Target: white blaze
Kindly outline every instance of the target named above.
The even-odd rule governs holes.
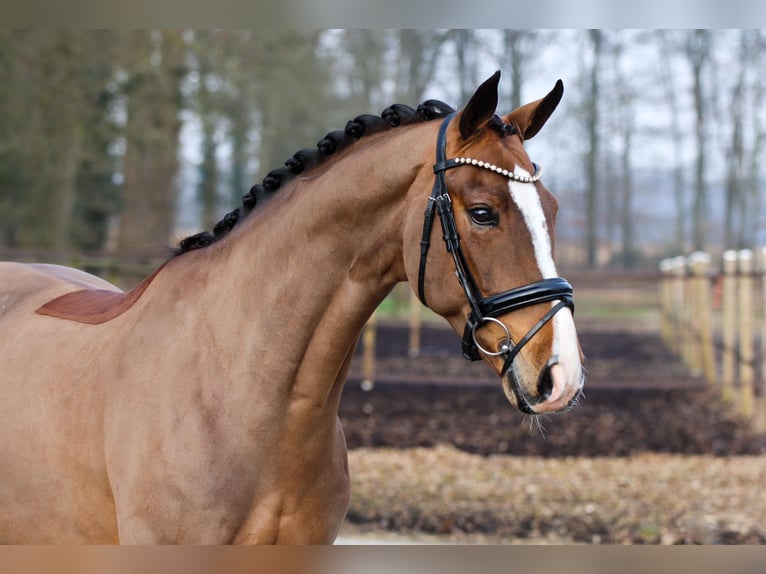
[[[531,236],[536,260],[543,279],[554,278],[558,276],[554,262],[548,226],[538,193],[533,184],[510,180],[508,184],[511,196],[521,213]],[[573,317],[570,311],[565,308],[556,313],[553,319],[553,339],[551,353],[552,357],[556,357],[565,370],[570,384],[580,384],[581,374],[580,356]],[[529,172],[517,166],[514,171],[515,175],[529,177]],[[550,305],[556,305],[556,300]]]
[[[556,278],[557,274],[553,258],[549,232],[544,212],[537,191],[532,183],[524,183],[510,179],[509,186],[511,195],[523,216],[531,236],[537,262],[543,279]],[[519,176],[529,177],[529,173],[517,166],[514,173]]]

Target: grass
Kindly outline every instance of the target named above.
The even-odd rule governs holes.
[[[657,325],[659,320],[659,302],[656,287],[652,285],[644,285],[636,287],[616,287],[608,286],[591,286],[576,290],[576,311],[578,319],[589,321],[613,323],[638,322],[645,325]]]
[[[763,543],[766,539],[766,497],[761,486],[766,472],[766,456],[714,457],[646,453],[628,458],[594,458],[482,457],[461,452],[447,445],[428,449],[360,449],[349,452],[349,464],[353,480],[352,497],[344,535],[365,531],[438,534],[442,541],[507,543],[512,542],[646,544],[721,544]]]
[[[575,294],[576,314],[578,321],[621,324],[629,323],[641,326],[657,326],[659,321],[659,305],[657,284],[651,280],[638,283],[612,282],[606,281],[597,283],[583,282],[575,285]],[[435,322],[444,321],[440,317],[420,304],[408,284],[399,284],[377,309],[376,314],[377,319],[408,321],[410,317],[412,305],[418,305],[422,322]]]

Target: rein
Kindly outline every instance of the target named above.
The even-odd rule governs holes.
[[[427,306],[425,291],[425,272],[435,211],[439,216],[447,251],[452,255],[458,280],[463,289],[471,310],[467,318],[462,341],[462,351],[465,358],[473,361],[481,359],[480,352],[488,356],[503,356],[505,361],[500,376],[505,377],[514,359],[526,343],[560,310],[566,307],[574,311],[573,289],[569,282],[560,277],[544,279],[523,286],[485,297],[481,293],[471,273],[461,246],[450,198],[446,185],[444,172],[448,169],[465,165],[471,165],[490,170],[512,180],[527,183],[534,183],[540,179],[542,169],[534,163],[535,173],[531,176],[520,176],[510,171],[482,161],[463,157],[446,160],[446,131],[450,121],[457,114],[453,113],[445,118],[441,124],[436,145],[435,182],[425,210],[418,283],[418,294],[422,303]],[[496,317],[530,306],[550,301],[559,301],[514,345],[508,328]],[[488,323],[495,323],[505,331],[505,339],[496,351],[487,350],[476,340],[476,330]]]

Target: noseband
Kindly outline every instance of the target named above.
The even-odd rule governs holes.
[[[474,165],[497,173],[509,179],[526,183],[535,183],[540,177],[540,168],[535,164],[535,173],[529,177],[521,176],[488,163],[468,158],[446,159],[446,129],[455,112],[444,119],[440,127],[436,146],[435,183],[425,211],[418,282],[418,294],[422,303],[426,306],[425,287],[425,273],[435,208],[438,213],[447,250],[452,256],[456,269],[456,275],[471,308],[465,327],[462,342],[463,357],[473,361],[481,359],[480,352],[488,356],[502,356],[505,361],[500,375],[505,377],[514,359],[526,343],[564,306],[574,311],[573,291],[569,282],[562,278],[550,278],[485,297],[481,293],[472,275],[462,250],[452,207],[452,202],[447,190],[444,173],[448,169],[465,165]],[[514,345],[508,328],[496,317],[530,306],[551,301],[559,301]],[[506,336],[497,351],[486,349],[476,339],[477,330],[488,323],[498,324],[503,330]]]

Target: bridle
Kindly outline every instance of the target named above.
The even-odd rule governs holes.
[[[472,309],[467,318],[462,340],[463,357],[473,361],[481,359],[480,352],[491,357],[505,357],[501,375],[505,377],[516,356],[524,346],[560,310],[566,307],[574,311],[573,289],[569,282],[562,278],[549,278],[485,297],[481,293],[472,275],[461,247],[451,200],[446,187],[444,172],[448,169],[465,165],[472,165],[495,172],[509,179],[526,183],[533,183],[540,179],[540,168],[535,163],[535,173],[530,176],[522,176],[488,163],[469,158],[446,159],[446,133],[449,123],[456,113],[452,113],[445,118],[441,124],[436,145],[435,182],[425,211],[418,282],[418,294],[421,302],[427,306],[425,291],[425,273],[435,209],[438,213],[447,250],[452,255],[458,280]],[[508,328],[497,317],[529,306],[558,300],[518,342],[514,344]],[[495,323],[503,329],[505,336],[497,351],[486,349],[476,340],[476,330],[488,323]]]

